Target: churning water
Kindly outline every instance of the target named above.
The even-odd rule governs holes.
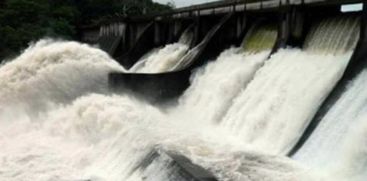
[[[88,46],[72,42],[55,42],[51,40],[42,40],[27,49],[17,58],[1,66],[0,75],[0,98],[0,145],[1,149],[0,160],[0,180],[48,180],[57,179],[57,175],[67,175],[72,173],[69,166],[77,156],[78,152],[73,146],[78,147],[77,142],[66,142],[62,138],[52,137],[53,133],[45,130],[44,125],[53,121],[48,118],[47,114],[61,104],[66,104],[70,103],[79,97],[92,92],[103,93],[107,93],[107,74],[112,71],[124,71],[121,67],[106,54],[102,51]]]
[[[196,71],[196,72],[192,78],[191,85],[185,93],[180,99],[180,109],[176,109],[183,114],[188,114],[184,111],[192,112],[191,111],[196,110],[195,115],[199,120],[206,121],[217,122],[225,112],[227,108],[231,105],[233,99],[247,84],[253,77],[256,71],[262,66],[270,51],[264,51],[260,53],[253,54],[248,52],[243,51],[239,48],[232,48],[225,51],[218,57],[216,61],[211,62],[203,68]],[[209,101],[211,104],[207,105]]]
[[[107,89],[107,75],[111,70],[118,71],[125,71],[118,64],[102,51],[99,51],[86,45],[82,45],[72,42],[64,42],[56,43],[51,40],[41,40],[24,51],[22,55],[15,59],[1,66],[0,77],[0,103],[9,105],[1,108],[6,110],[6,107],[13,107],[8,104],[14,104],[26,109],[38,109],[47,107],[47,103],[57,102],[64,103],[72,100],[89,92],[93,92],[106,93]]]
[[[317,25],[313,28],[315,32],[310,34],[307,38],[305,42],[312,42],[321,37],[325,38],[329,42],[323,47],[327,47],[324,51],[320,50],[322,47],[316,51],[313,50],[313,44],[306,44],[305,51],[294,49],[284,49],[273,55],[266,63],[264,67],[259,70],[254,79],[240,94],[229,109],[221,123],[222,125],[242,138],[244,142],[250,143],[260,150],[266,150],[271,153],[276,154],[282,153],[285,154],[292,148],[302,134],[304,130],[322,102],[333,88],[336,83],[341,77],[347,65],[356,42],[356,38],[352,36],[358,36],[358,19],[349,19],[346,21],[343,19],[327,19],[322,22],[337,22],[341,21],[349,23],[334,23],[332,28],[324,28],[323,26]],[[342,41],[350,47],[343,44],[332,49],[328,48]],[[335,29],[342,30],[335,32]],[[350,43],[351,38],[354,42]],[[318,46],[317,42],[314,46]]]
[[[348,89],[341,97],[338,101],[326,115],[312,135],[299,151],[294,155],[294,159],[303,163],[314,170],[315,172],[326,171],[330,174],[332,174],[327,176],[337,175],[342,173],[347,175],[345,179],[353,177],[356,173],[360,172],[364,177],[360,178],[366,178],[365,169],[366,171],[366,149],[365,145],[366,125],[366,112],[367,94],[364,92],[367,85],[367,72],[363,71],[348,87]]]
[[[257,70],[263,65],[276,41],[277,31],[275,27],[270,27],[266,25],[255,25],[244,39],[244,43],[239,47],[226,50],[214,61],[207,64],[204,68],[197,70],[192,78],[191,85],[179,101],[180,101],[180,109],[175,108],[182,114],[189,114],[188,112],[195,111],[196,118],[202,121],[218,122],[232,103],[233,99],[252,80]],[[265,36],[269,38],[265,40],[257,37],[263,37]],[[253,41],[258,42],[254,45]],[[207,105],[209,101],[211,104]]]
[[[172,43],[174,44],[169,44],[164,47],[160,49],[155,49],[150,52],[146,55],[141,58],[130,70],[130,72],[145,73],[154,73],[165,72],[171,70],[172,67],[177,64],[177,60],[178,61],[185,55],[189,48],[189,46],[185,44],[181,43]]]
[[[103,52],[83,44],[42,40],[26,49],[22,55],[0,67],[0,180],[9,181],[78,181],[82,180],[101,181],[135,181],[188,180],[178,174],[166,153],[180,153],[213,173],[219,180],[288,181],[319,180],[313,170],[308,168],[323,167],[327,162],[340,158],[340,167],[321,170],[322,175],[338,173],[338,178],[357,179],[365,178],[364,170],[366,161],[364,142],[366,126],[363,122],[367,112],[363,107],[365,101],[363,91],[366,72],[362,73],[354,80],[349,89],[325,118],[319,129],[293,160],[284,156],[295,143],[323,100],[331,90],[345,69],[358,36],[358,21],[354,19],[324,20],[313,28],[313,32],[308,36],[305,51],[297,49],[282,49],[266,60],[269,53],[269,48],[260,51],[257,43],[255,50],[232,48],[225,51],[214,61],[199,69],[193,74],[191,86],[180,99],[177,107],[161,108],[150,105],[127,94],[111,95],[107,89],[107,73],[115,71],[126,71]],[[162,149],[162,156],[153,160],[148,164],[144,161],[155,151],[159,153]],[[311,43],[321,37],[328,43],[317,49],[312,48],[320,43]],[[312,148],[320,143],[320,151]],[[339,143],[330,141],[338,136]],[[344,42],[335,46],[335,42]],[[163,58],[155,61],[167,61]],[[329,126],[332,121],[338,123]]]
[[[190,25],[181,36],[178,42],[166,45],[162,48],[156,48],[152,50],[142,57],[134,66],[130,68],[129,72],[146,73],[157,73],[169,71],[173,69],[173,68],[179,61],[187,52],[192,41],[193,41],[193,35],[192,28]]]

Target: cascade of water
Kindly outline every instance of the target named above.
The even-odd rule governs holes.
[[[348,90],[344,93],[336,103],[325,116],[322,120],[320,124],[303,146],[293,157],[296,160],[301,162],[315,171],[329,173],[334,169],[343,169],[338,171],[340,177],[341,173],[350,176],[351,173],[345,173],[348,172],[358,173],[362,167],[366,170],[366,159],[362,158],[365,156],[366,152],[363,141],[365,141],[363,137],[366,133],[366,129],[365,116],[367,100],[367,95],[364,91],[367,84],[367,71],[363,71],[354,81],[350,83]],[[351,170],[346,170],[347,167]]]
[[[147,73],[154,73],[165,72],[171,70],[174,65],[186,54],[193,39],[193,35],[192,28],[190,27],[185,30],[185,31],[181,36],[178,42],[176,43],[169,44],[161,48],[154,49],[146,54],[129,70],[130,72]]]
[[[255,52],[260,52],[266,50],[271,50],[273,47],[278,35],[277,29],[277,25],[273,24],[257,24],[252,27],[242,43],[242,46],[245,50]]]
[[[62,106],[54,110],[43,111],[38,115],[32,115],[21,111],[12,103],[20,102],[24,104],[29,104],[33,111],[40,111],[38,107],[34,107],[34,102],[39,102],[38,98],[42,98],[55,104],[65,103],[79,96],[94,92],[106,93],[107,77],[107,72],[119,70],[123,71],[121,67],[100,50],[76,43],[62,42],[40,41],[34,46],[26,50],[24,54],[0,68],[0,73],[3,83],[0,93],[11,97],[2,97],[0,104],[0,146],[2,150],[0,154],[0,180],[14,181],[25,180],[37,180],[41,181],[58,180],[80,180],[80,178],[95,179],[94,175],[103,179],[112,180],[119,178],[133,180],[134,176],[130,175],[138,163],[153,146],[166,138],[177,138],[173,128],[182,126],[173,126],[161,121],[166,119],[160,118],[159,111],[145,104],[128,97],[92,95],[78,99],[72,104],[68,106]],[[30,92],[43,90],[44,92],[27,96]],[[182,127],[181,135],[185,135],[187,127]],[[139,174],[139,179],[144,179]],[[158,122],[163,122],[154,126]],[[93,170],[98,168],[98,172]]]
[[[236,96],[241,89],[243,89],[252,78],[256,71],[263,63],[270,51],[264,51],[260,53],[254,54],[243,52],[238,48],[232,48],[223,52],[217,59],[217,60],[210,63],[203,68],[197,70],[192,78],[191,85],[180,99],[180,108],[176,109],[182,114],[186,114],[187,110],[189,112],[195,111],[197,120],[215,122],[219,120],[231,103],[232,99]]]
[[[332,53],[337,54],[344,53],[354,48],[359,37],[357,32],[359,28],[359,18],[351,17],[345,16],[347,17],[335,17],[324,20],[317,23],[311,29],[310,36],[318,38],[307,38],[304,47],[304,49],[309,52],[325,53],[329,54]]]
[[[177,110],[182,114],[195,111],[196,119],[203,121],[215,122],[219,121],[232,102],[232,100],[241,90],[245,88],[248,83],[253,77],[255,73],[264,63],[276,41],[277,33],[277,28],[266,25],[259,26],[255,25],[245,38],[244,41],[245,47],[237,48],[231,48],[221,53],[217,60],[209,63],[203,68],[197,70],[192,78],[191,85],[180,99],[180,106]],[[271,37],[264,43],[258,43],[256,47],[251,45],[253,40],[259,37]]]
[[[343,180],[364,181],[367,177],[366,171],[367,167],[367,155],[366,140],[367,126],[366,121],[367,111],[365,107],[361,112],[356,119],[355,123],[353,123],[346,136],[341,142],[342,147],[339,155],[334,159],[340,159],[336,161],[338,166],[329,172],[328,176],[336,180],[338,179]]]
[[[236,49],[228,49],[214,62],[208,64],[192,77],[192,85],[181,99],[177,110],[187,113],[190,117],[157,108],[128,96],[106,95],[107,75],[110,71],[125,71],[101,51],[79,43],[42,41],[29,48],[18,58],[0,67],[0,176],[0,180],[12,181],[27,180],[49,181],[54,180],[72,181],[77,180],[110,181],[177,180],[182,178],[171,177],[174,170],[164,157],[152,161],[151,165],[144,165],[143,161],[156,147],[182,153],[197,163],[210,170],[221,180],[256,180],[277,181],[308,180],[312,179],[297,164],[286,158],[276,155],[288,151],[319,105],[344,71],[358,35],[357,25],[350,26],[353,19],[343,19],[344,23],[328,23],[308,37],[306,51],[296,50],[281,50],[265,63],[264,67],[255,73],[263,63],[270,50],[267,41],[265,51],[260,45],[249,42],[244,48],[256,47],[246,53]],[[348,113],[355,115],[357,131],[346,138],[343,142],[347,146],[339,154],[348,155],[340,161],[344,165],[336,170],[343,169],[344,177],[360,174],[365,165],[365,149],[354,145],[364,143],[365,127],[362,103],[356,101]],[[326,37],[322,42],[328,42],[321,53],[312,49],[314,39]],[[365,82],[363,72],[350,89],[352,95],[362,93],[361,87],[353,88]],[[238,96],[220,124],[211,124],[220,119],[236,95]],[[19,110],[17,103],[27,104],[33,111],[25,112]],[[268,33],[270,39],[275,41],[274,33]],[[340,34],[335,38],[329,31]],[[352,102],[346,93],[347,100],[341,102]],[[38,110],[38,115],[28,114]],[[49,102],[55,105],[48,108]],[[334,44],[340,41],[344,42],[339,45]],[[85,95],[96,92],[101,94]],[[335,30],[328,26],[336,26]],[[199,115],[198,110],[204,113]],[[347,132],[353,132],[352,128]]]
[[[241,47],[243,47],[245,51],[254,53],[271,50],[271,47],[272,49],[277,38],[277,29],[275,26],[266,24],[255,24],[247,34],[241,45]],[[193,59],[191,58],[196,56],[198,52],[203,48],[200,45],[192,49],[181,59],[177,62],[177,64],[173,66],[172,70],[179,70],[184,68],[191,64]],[[262,38],[265,38],[265,37],[269,38],[266,41]]]
[[[189,26],[183,33],[180,38],[178,42],[182,44],[189,45],[191,44],[194,39],[194,33],[193,28],[194,28],[193,26]]]
[[[196,147],[199,138],[205,139],[209,135],[213,135],[216,139],[209,139],[211,143],[230,143],[227,138],[214,134],[221,131],[211,132],[217,129],[203,122],[198,124],[173,115],[166,115],[163,119],[160,111],[127,97],[92,95],[77,100],[71,105],[57,109],[39,117],[30,117],[26,114],[22,125],[5,123],[5,119],[18,120],[22,118],[15,118],[1,114],[2,126],[0,144],[4,150],[0,157],[9,161],[2,165],[5,170],[0,170],[5,174],[1,174],[0,178],[4,180],[19,180],[31,178],[35,180],[48,180],[54,178],[70,180],[82,178],[90,179],[117,180],[141,180],[146,173],[136,172],[137,164],[158,144],[163,142],[178,143],[182,145],[192,145],[187,147]],[[246,84],[268,54],[269,51],[254,55],[248,53],[240,52],[236,49],[231,49],[223,53],[222,60],[217,62],[215,67],[213,62],[207,67],[208,75],[213,69],[219,72],[219,67],[235,68],[240,67],[240,69],[232,74],[232,83],[228,80],[223,82],[222,86],[233,86],[237,83]],[[217,150],[221,147],[208,149],[207,141],[201,141],[204,145],[202,150]],[[54,84],[63,84],[68,81],[64,78],[55,80]],[[23,140],[23,144],[13,144],[8,141]],[[212,96],[221,96],[223,90],[218,87],[218,92]],[[198,130],[189,131],[193,124],[197,125]],[[231,55],[233,60],[226,59],[223,55]],[[247,54],[255,60],[243,58]],[[78,52],[78,44],[72,49]],[[163,120],[179,120],[170,123]],[[10,134],[14,135],[13,139],[8,139]],[[14,152],[9,157],[8,152]],[[32,165],[41,165],[36,167],[32,168]],[[45,139],[36,139],[41,136]],[[61,57],[59,61],[65,61]],[[67,85],[73,88],[75,85]],[[28,98],[22,98],[23,102]],[[206,131],[202,134],[204,127]],[[92,59],[94,54],[90,54]],[[226,98],[227,103],[230,98]],[[204,135],[196,138],[200,134]],[[159,168],[155,166],[151,169]],[[157,176],[156,179],[163,178]],[[72,82],[76,84],[80,82]],[[22,173],[17,175],[14,173]]]
[[[138,72],[138,70],[140,70],[144,68],[146,61],[149,57],[154,56],[157,54],[160,49],[161,48],[154,48],[140,58],[140,60],[133,65],[129,70],[129,72]]]
[[[321,48],[322,53],[312,51],[313,44],[308,43],[306,47],[306,51],[294,50],[281,50],[277,53],[259,70],[254,79],[243,92],[239,95],[223,120],[221,124],[242,138],[244,142],[250,143],[260,150],[267,150],[271,153],[281,153],[285,154],[292,148],[315,113],[322,102],[326,97],[343,74],[349,60],[353,46],[348,47],[345,44],[350,44],[349,39],[356,40],[354,36],[358,36],[359,31],[358,26],[350,26],[350,23],[339,24],[347,20],[341,19],[327,19],[321,24],[331,24],[332,28],[328,26],[316,26],[316,30],[311,35],[307,37],[307,42],[314,42],[320,38],[324,38],[323,42],[328,42],[321,47],[317,44],[313,45]],[[347,22],[358,22],[353,18],[348,18]],[[343,42],[344,44],[334,48],[335,43]],[[339,36],[335,37],[332,33],[336,31]]]
[[[130,72],[147,73],[154,73],[165,72],[171,69],[172,66],[175,65],[178,60],[185,55],[188,50],[188,45],[180,43],[172,43],[174,44],[169,44],[162,48],[149,53],[148,54],[150,55],[144,56],[144,58],[139,60],[130,70]]]

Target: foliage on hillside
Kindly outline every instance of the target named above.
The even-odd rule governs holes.
[[[27,46],[29,42],[38,40],[43,37],[54,37],[66,39],[71,39],[76,37],[77,27],[95,22],[104,17],[117,15],[124,16],[129,16],[140,15],[146,13],[154,13],[169,10],[173,7],[152,2],[152,0],[112,0],[108,1],[104,0],[3,0],[0,4],[0,60],[6,57],[12,56],[20,52],[19,51]]]

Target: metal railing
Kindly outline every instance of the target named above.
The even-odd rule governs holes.
[[[249,10],[250,5],[257,5],[254,10],[266,9],[274,6],[267,6],[268,3],[272,3],[275,7],[297,5],[309,5],[326,4],[324,5],[333,4],[361,3],[365,0],[227,0],[223,1],[218,1],[212,2],[180,8],[174,9],[171,11],[153,14],[149,14],[133,17],[123,17],[119,16],[111,17],[108,20],[98,23],[98,25],[108,24],[118,22],[122,22],[120,21],[126,22],[133,21],[131,22],[148,21],[158,18],[167,17],[167,18],[172,17],[176,15],[189,16],[198,16],[202,15],[201,11],[207,11],[218,12],[216,9],[221,9],[228,8],[220,12],[236,11],[240,9],[239,11],[244,11]]]

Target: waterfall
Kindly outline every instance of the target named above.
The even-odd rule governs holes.
[[[149,53],[149,55],[145,56],[136,63],[130,70],[130,72],[145,73],[156,73],[165,72],[171,69],[172,66],[175,65],[178,60],[185,55],[189,47],[185,44],[179,43],[172,43],[174,44],[169,44],[162,48]]]
[[[277,27],[275,24],[265,24],[261,22],[258,22],[258,23],[251,27],[243,42],[242,43],[242,47],[246,50],[254,52],[258,52],[266,50],[270,50],[273,48],[274,44],[276,41],[278,32],[276,31]]]
[[[340,53],[344,53],[354,48],[359,37],[358,35],[359,25],[359,18],[350,17],[346,16],[342,16],[338,17],[335,17],[320,21],[314,25],[311,31],[309,36],[316,37],[314,38],[307,38],[304,47],[306,51],[321,53],[332,53],[336,54]]]
[[[220,181],[264,180],[269,181],[315,181],[324,178],[331,180],[352,180],[361,181],[365,179],[366,157],[365,139],[367,110],[364,106],[367,99],[363,91],[367,80],[367,72],[363,71],[350,85],[348,89],[329,112],[304,147],[292,158],[286,158],[286,154],[294,145],[323,101],[343,74],[355,46],[359,32],[358,18],[342,17],[321,20],[312,27],[303,49],[282,49],[268,58],[277,36],[274,26],[265,25],[252,28],[240,47],[227,49],[218,58],[195,70],[191,78],[191,85],[175,105],[155,106],[125,92],[118,95],[113,94],[107,90],[107,77],[110,72],[126,72],[120,65],[99,49],[81,43],[49,40],[41,40],[28,48],[18,57],[0,66],[0,180],[13,181],[29,180],[46,181],[135,181],[188,180],[175,165],[170,154],[182,155],[214,175]],[[136,70],[152,73],[170,70],[179,56],[182,47],[171,44],[144,57],[146,61],[137,63]]]
[[[286,154],[295,144],[310,121],[320,105],[341,77],[347,65],[356,42],[358,35],[358,19],[348,17],[348,21],[336,18],[323,20],[328,24],[333,27],[317,25],[313,28],[314,31],[306,38],[306,42],[314,42],[319,39],[324,38],[323,42],[329,42],[320,47],[318,43],[314,45],[322,50],[316,51],[312,49],[313,44],[306,43],[306,50],[288,49],[281,50],[270,58],[262,68],[257,73],[253,81],[240,94],[235,100],[233,105],[229,109],[221,124],[232,132],[241,137],[245,143],[246,142],[261,150],[266,150],[270,153],[281,153]],[[354,39],[353,46],[347,46],[343,44],[349,44],[349,39]],[[340,42],[345,43],[332,49],[329,48]]]
[[[363,92],[367,84],[367,71],[362,71],[355,80],[348,85],[348,89],[338,100],[335,104],[328,112],[321,121],[319,125],[299,151],[293,156],[294,159],[303,163],[313,170],[322,171],[328,173],[332,170],[339,169],[339,174],[351,171],[356,172],[363,168],[366,169],[366,159],[364,159],[366,152],[364,145],[364,139],[363,137],[366,133],[365,112],[367,111],[365,107],[367,103],[367,94]],[[346,170],[347,167],[350,170]]]
[[[242,90],[253,77],[256,71],[262,66],[270,51],[269,50],[254,54],[240,50],[242,48],[230,48],[222,53],[215,61],[208,63],[205,67],[198,70],[196,72],[192,78],[191,85],[180,99],[180,109],[176,109],[182,114],[185,114],[185,111],[195,111],[197,117],[201,117],[198,120],[215,122],[219,120],[231,103],[232,99]],[[211,104],[207,105],[209,101]]]
[[[179,110],[180,114],[185,114],[188,112],[194,112],[198,120],[213,122],[218,122],[231,104],[233,99],[253,78],[256,71],[263,65],[276,41],[277,35],[277,31],[276,27],[265,24],[256,24],[251,28],[240,47],[234,48],[230,48],[222,52],[216,60],[209,63],[202,68],[198,69],[191,78],[191,85],[180,99],[180,108],[175,110]],[[252,40],[258,37],[266,37],[264,36],[271,37],[270,39],[258,43],[256,48],[250,45]],[[207,105],[209,101],[211,104]]]
[[[188,27],[185,31],[181,36],[178,42],[166,45],[162,48],[153,49],[153,50],[149,52],[145,55],[129,70],[130,72],[145,73],[156,73],[165,72],[171,70],[173,66],[177,64],[177,63],[187,52],[191,43],[193,40],[193,36],[192,27]]]

